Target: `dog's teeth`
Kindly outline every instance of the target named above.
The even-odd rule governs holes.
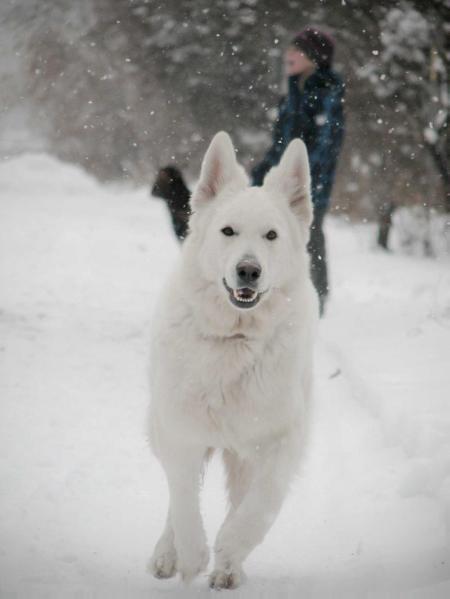
[[[234,291],[233,294],[236,300],[240,302],[246,303],[250,303],[253,302],[257,294],[255,293],[253,293],[251,297],[243,297],[236,291]]]
[[[234,297],[238,302],[243,303],[250,303],[254,302],[258,294],[255,290],[251,292],[251,297],[248,297],[242,296],[239,289],[234,289],[232,293]]]

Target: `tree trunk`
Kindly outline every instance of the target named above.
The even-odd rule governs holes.
[[[392,215],[395,209],[393,202],[387,201],[380,206],[379,211],[379,221],[378,235],[377,242],[380,247],[387,250],[388,248],[389,235],[392,223]]]
[[[443,183],[444,193],[444,207],[445,212],[450,213],[450,176],[447,163],[446,157],[442,155],[438,148],[433,144],[427,144],[436,166],[441,177]],[[449,119],[446,120],[449,122]]]

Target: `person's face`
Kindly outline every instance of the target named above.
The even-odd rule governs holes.
[[[311,70],[315,68],[315,64],[301,51],[298,49],[293,47],[289,47],[285,52],[284,58],[285,72],[287,76],[297,75]]]

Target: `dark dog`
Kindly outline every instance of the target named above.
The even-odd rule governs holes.
[[[181,173],[176,167],[170,166],[159,169],[157,177],[152,189],[152,194],[165,200],[170,213],[174,230],[176,235],[180,241],[183,241],[188,232],[188,225],[191,212],[189,202],[191,193],[185,183]]]

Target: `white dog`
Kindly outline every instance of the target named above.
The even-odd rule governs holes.
[[[243,169],[237,164],[231,138],[221,131],[214,137],[203,161],[200,179],[192,198],[191,231],[184,244],[179,263],[163,295],[155,325],[152,362],[151,440],[153,448],[166,473],[170,495],[170,503],[165,529],[156,546],[150,566],[154,575],[161,578],[171,577],[178,571],[187,582],[208,566],[209,555],[199,507],[199,493],[202,469],[212,449],[222,450],[231,506],[215,542],[215,568],[209,579],[212,588],[235,588],[242,579],[242,563],[252,550],[261,542],[277,516],[298,463],[304,434],[305,410],[311,392],[313,340],[318,311],[317,299],[309,278],[309,262],[306,250],[311,219],[310,178],[307,152],[302,140],[294,140],[286,150],[280,164],[269,172],[262,188],[250,187]]]

